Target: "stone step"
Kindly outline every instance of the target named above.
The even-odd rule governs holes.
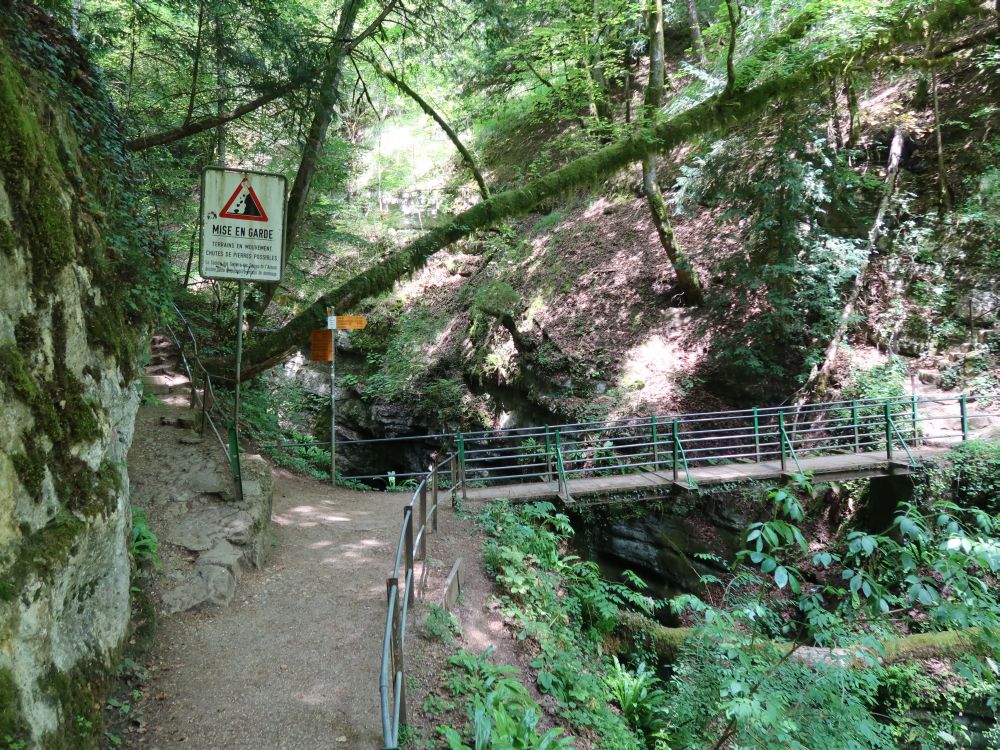
[[[186,377],[174,374],[143,374],[142,380],[144,391],[156,395],[165,395],[173,393],[177,393],[190,390],[190,382]]]

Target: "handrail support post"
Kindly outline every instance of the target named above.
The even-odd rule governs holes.
[[[786,470],[786,459],[785,446],[787,438],[785,428],[784,412],[778,412],[778,419],[779,440],[780,468],[783,474]]]
[[[432,529],[435,534],[438,530],[438,515],[439,499],[438,476],[438,465],[432,465],[430,474],[432,507],[431,506],[432,522]]]
[[[658,471],[660,466],[660,456],[659,449],[657,417],[654,414],[651,418],[651,434],[652,442],[653,464],[653,471]]]
[[[426,560],[427,515],[427,485],[426,480],[421,483],[418,495],[419,528],[416,533],[419,534],[419,544],[417,545],[416,558],[423,561]]]
[[[679,440],[679,429],[678,422],[675,418],[672,422],[672,470],[673,480],[675,483],[679,481],[678,461],[679,457],[679,449],[680,445]]]
[[[892,463],[893,457],[892,432],[893,427],[890,402],[886,400],[883,406],[883,414],[885,425],[886,452],[888,461]]]

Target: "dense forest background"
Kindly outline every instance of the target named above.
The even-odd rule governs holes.
[[[635,2],[375,3],[81,3],[51,6],[91,49],[118,104],[130,151],[143,166],[151,214],[162,231],[182,304],[194,309],[224,355],[231,347],[234,286],[197,277],[197,174],[210,163],[280,172],[290,179],[285,281],[251,291],[247,376],[307,346],[309,329],[323,326],[324,307],[367,314],[372,325],[343,345],[344,430],[363,436],[477,426],[780,401],[828,394],[852,380],[852,369],[882,363],[898,382],[916,368],[848,353],[844,339],[891,354],[934,355],[962,342],[976,347],[997,316],[996,26],[989,6],[972,3],[639,3]],[[321,437],[325,420],[308,404],[296,427]],[[985,374],[973,387],[987,393],[996,385]]]
[[[81,203],[129,236],[108,235],[116,314],[104,343],[184,317],[196,331],[223,398],[233,379],[234,329],[245,328],[243,431],[278,463],[324,478],[330,464],[327,371],[307,363],[310,330],[324,326],[327,308],[368,316],[367,329],[337,336],[338,438],[375,438],[750,406],[963,392],[995,405],[1000,347],[1000,3],[959,0],[516,0],[74,0],[26,5],[3,21],[23,68],[71,87],[69,115],[109,142],[99,157],[127,174],[128,210],[98,191],[80,191]],[[679,552],[697,579],[667,614],[637,578],[611,583],[569,552],[574,528],[622,519],[567,518],[548,505],[490,508],[479,518],[486,568],[499,582],[503,616],[532,650],[530,692],[478,654],[457,653],[445,674],[412,745],[463,748],[480,725],[518,747],[564,747],[557,721],[584,747],[995,747],[998,586],[996,443],[975,443],[901,493],[837,485],[819,488],[801,474],[784,487],[740,494],[742,550]],[[236,320],[236,284],[199,276],[199,175],[207,165],[281,173],[289,183],[284,280],[249,289],[246,322]],[[422,472],[435,444],[344,451],[338,460],[342,485],[371,474]],[[436,612],[427,627],[450,640],[451,621]],[[980,707],[976,726],[962,720],[971,705]]]

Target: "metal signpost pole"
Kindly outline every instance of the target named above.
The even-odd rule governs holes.
[[[231,461],[236,491],[237,500],[242,502],[243,498],[241,469],[239,454],[239,419],[241,375],[245,289],[243,279],[239,279],[238,284],[238,303],[236,327],[237,331],[236,341],[234,403],[233,410],[233,437],[231,451]]]
[[[331,444],[330,467],[330,484],[336,486],[336,439],[335,394],[335,369],[336,319],[333,307],[328,307],[326,311],[327,317],[327,327],[330,331],[331,342],[330,367],[330,409],[331,413],[330,420]]]
[[[284,254],[285,206],[287,199],[287,182],[284,176],[245,170],[231,170],[211,165],[202,171],[200,205],[200,240],[199,273],[205,279],[238,281],[238,298],[234,396],[232,420],[229,430],[229,454],[236,498],[242,500],[243,493],[240,463],[238,426],[239,422],[245,282],[276,282],[281,280]],[[210,395],[203,394],[203,404]]]

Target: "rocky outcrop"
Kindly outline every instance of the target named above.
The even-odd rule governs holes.
[[[128,476],[123,468],[139,398],[133,383],[144,305],[126,304],[140,278],[149,271],[148,245],[137,229],[121,160],[114,164],[114,120],[82,49],[39,11],[10,5],[0,16],[0,280],[0,743],[5,747],[85,748],[96,746],[104,678],[115,663],[129,623],[130,585]],[[32,49],[41,59],[23,59]]]

